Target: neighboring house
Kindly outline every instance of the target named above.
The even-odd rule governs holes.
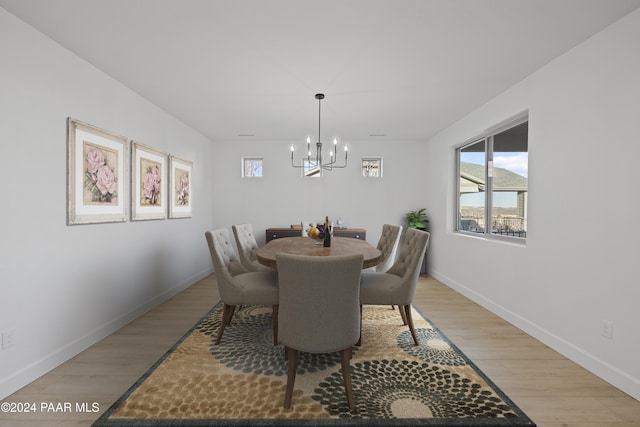
[[[513,192],[517,193],[517,217],[522,219],[524,226],[524,230],[526,230],[526,212],[528,184],[528,179],[509,170],[497,167],[493,167],[493,190],[496,192]],[[483,165],[460,162],[460,193],[465,194],[481,192],[485,191],[486,177],[485,169]],[[461,219],[461,229],[469,231],[484,231],[483,227],[474,220],[466,219]]]

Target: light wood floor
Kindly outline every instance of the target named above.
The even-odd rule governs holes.
[[[540,427],[640,427],[640,402],[623,393],[524,333],[432,278],[421,277],[413,304],[430,319]],[[41,402],[70,402],[74,408],[74,413],[45,413],[12,415],[0,412],[0,426],[89,426],[219,300],[214,277],[210,276],[90,348],[54,370],[2,401],[36,403],[39,411]],[[75,406],[77,402],[99,403],[99,413],[75,413]]]

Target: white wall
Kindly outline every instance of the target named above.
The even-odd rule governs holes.
[[[224,142],[215,144],[215,155],[212,163],[214,171],[213,190],[214,194],[214,227],[229,227],[233,224],[247,222],[252,223],[259,244],[265,242],[264,230],[269,227],[288,227],[292,224],[299,224],[301,220],[323,221],[326,214],[332,219],[343,217],[347,226],[366,229],[368,242],[376,246],[384,222],[406,226],[405,212],[427,206],[424,188],[424,142],[368,142],[349,141],[349,164],[347,168],[326,172],[322,178],[302,178],[300,170],[291,167],[289,146],[296,141],[249,141],[245,142]],[[241,178],[241,158],[254,156],[264,158],[264,178]],[[360,167],[362,157],[383,157],[383,179],[362,178]],[[297,141],[298,152],[305,146],[304,141]]]
[[[640,151],[640,56],[637,49],[640,36],[640,9],[629,15],[560,57],[428,141],[425,190],[432,219],[431,228],[433,249],[430,253],[430,272],[436,277],[487,307],[636,398],[640,400],[640,331],[638,261],[640,233],[636,218],[640,207],[637,186]],[[527,108],[530,112],[529,133],[529,226],[526,247],[482,240],[453,233],[455,202],[454,150],[456,146],[489,127]],[[600,336],[603,319],[614,322],[613,340]]]
[[[0,9],[0,142],[3,156],[0,249],[0,331],[16,329],[15,346],[0,352],[0,399],[211,271],[203,231],[250,221],[261,243],[267,226],[287,226],[300,220],[342,216],[349,226],[367,228],[369,243],[377,243],[382,222],[405,224],[404,212],[425,206],[431,219],[430,272],[441,279],[639,399],[639,315],[633,306],[640,298],[634,266],[640,230],[634,226],[638,203],[633,185],[639,156],[640,64],[634,41],[640,39],[640,10],[633,13],[555,61],[430,140],[429,144],[401,141],[388,143],[351,141],[351,167],[330,173],[321,179],[304,179],[289,164],[289,141],[209,142],[202,136]],[[77,226],[66,226],[66,116],[71,116],[194,161],[195,205],[192,219]],[[453,234],[454,147],[482,130],[526,108],[530,111],[530,191],[529,234],[526,247],[490,242]],[[363,155],[384,157],[384,179],[362,179],[357,165]],[[241,156],[264,156],[264,179],[241,179]],[[609,341],[599,335],[601,319],[614,321],[614,339]]]
[[[206,183],[211,182],[212,170],[205,161],[213,156],[213,147],[207,139],[31,28],[0,8],[0,139],[2,158],[0,173],[2,201],[0,212],[0,332],[15,330],[13,347],[0,351],[0,399],[6,396],[210,272],[212,268],[203,233],[212,222],[212,194]],[[194,217],[187,219],[74,226],[66,226],[66,119],[68,115],[194,162]]]
[[[0,331],[15,331],[15,346],[0,352],[0,398],[5,397],[213,270],[203,234],[205,230],[245,222],[252,223],[260,243],[264,242],[264,228],[289,225],[303,219],[320,220],[326,215],[343,217],[349,226],[367,228],[367,240],[376,245],[383,222],[405,224],[404,213],[427,205],[423,182],[424,144],[419,142],[367,143],[351,142],[350,166],[319,179],[303,179],[299,171],[290,167],[290,141],[274,142],[262,141],[213,143],[0,8],[0,119],[0,135],[4,165],[0,170],[3,201],[1,210],[0,263],[1,292]],[[178,156],[194,160],[194,213],[191,219],[66,226],[66,118],[70,116]],[[363,179],[357,166],[364,155],[384,157],[384,179]],[[242,156],[264,156],[264,179],[241,179]]]

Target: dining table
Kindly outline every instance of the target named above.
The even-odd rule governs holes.
[[[323,241],[304,236],[297,236],[274,239],[257,249],[256,254],[258,261],[264,265],[273,268],[277,268],[276,257],[277,253],[283,253],[312,256],[337,256],[353,254],[363,254],[363,269],[376,266],[382,259],[382,253],[380,250],[363,240],[345,237],[333,237],[331,240],[331,247],[323,247]]]

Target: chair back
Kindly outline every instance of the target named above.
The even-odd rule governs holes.
[[[402,285],[395,289],[396,299],[406,301],[407,304],[411,302],[414,296],[420,269],[430,237],[430,233],[425,231],[410,228],[406,230],[404,239],[400,247],[398,255],[395,262],[386,273],[395,275],[402,278]]]
[[[214,267],[221,300],[226,303],[231,304],[242,299],[242,291],[237,289],[233,282],[233,276],[248,272],[242,265],[231,243],[227,228],[206,231],[205,234]]]
[[[403,226],[384,224],[382,230],[381,236],[378,242],[377,248],[382,252],[383,259],[375,268],[376,272],[386,272],[394,264]]]
[[[256,252],[258,247],[255,237],[253,233],[251,224],[240,224],[238,225],[232,225],[232,228],[236,244],[240,261],[243,267],[249,271],[260,271],[265,270],[257,260]]]
[[[308,256],[279,253],[276,257],[279,280],[279,339],[285,346],[305,352],[320,353],[339,351],[349,347],[359,341],[360,329],[360,314],[359,285],[363,259],[361,254],[338,256]]]

